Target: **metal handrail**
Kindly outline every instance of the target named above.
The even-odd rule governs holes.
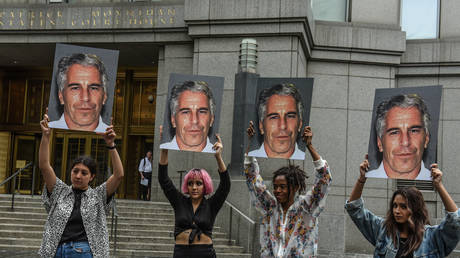
[[[250,241],[251,254],[253,258],[254,256],[255,258],[255,250],[254,246],[256,238],[256,227],[258,223],[254,221],[228,201],[226,199],[225,204],[230,207],[229,226],[229,243],[231,242],[232,230],[232,221],[233,210],[235,210],[240,216],[241,217],[250,223],[252,228],[253,228],[252,235],[252,241]]]
[[[112,208],[112,212],[111,227],[111,233],[110,237],[113,239],[114,243],[114,256],[116,256],[117,248],[117,234],[118,216],[117,208],[115,198],[114,196],[114,204]],[[114,226],[115,224],[115,228],[114,230]]]
[[[21,172],[29,167],[33,164],[33,162],[29,162],[27,165],[22,168],[18,169],[15,173],[0,183],[0,187],[12,179],[16,179],[16,176],[20,174]],[[16,180],[13,180],[13,184],[12,199],[11,209],[14,209],[14,198],[15,194]],[[33,194],[33,183],[32,185],[31,191]]]

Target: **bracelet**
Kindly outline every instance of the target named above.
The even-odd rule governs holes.
[[[360,180],[358,179],[357,181],[362,184],[365,184],[366,180]]]
[[[116,147],[115,143],[113,146],[107,146],[106,144],[106,148],[110,150],[117,148]]]

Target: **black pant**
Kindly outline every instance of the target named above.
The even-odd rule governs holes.
[[[140,185],[140,199],[143,200],[147,201],[149,199],[148,192],[148,191],[151,187],[151,183],[152,175],[151,171],[150,173],[142,172],[143,176],[148,180],[148,184],[149,185],[145,186],[141,184]]]
[[[212,244],[183,245],[179,245],[177,243],[174,247],[174,253],[173,258],[216,258],[216,254]]]

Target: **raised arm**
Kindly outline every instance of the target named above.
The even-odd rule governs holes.
[[[305,126],[302,136],[305,143],[308,149],[313,160],[316,172],[314,182],[312,187],[305,195],[301,195],[300,198],[303,208],[315,217],[319,215],[325,206],[325,201],[330,188],[331,178],[330,169],[326,161],[322,159],[318,152],[314,147],[312,143],[313,134],[310,126]]]
[[[229,193],[231,184],[229,175],[225,164],[222,158],[223,145],[219,134],[216,134],[217,141],[212,148],[215,150],[215,157],[217,162],[220,179],[219,185],[216,191],[213,196],[209,199],[211,204],[213,208],[213,213],[217,213],[223,204],[227,197]]]
[[[275,207],[277,202],[274,196],[267,190],[262,178],[259,173],[259,167],[256,158],[247,156],[248,152],[249,146],[248,147],[245,154],[244,167],[244,171],[246,178],[250,196],[256,209],[265,214],[270,213],[271,209]],[[247,130],[248,140],[248,144],[255,133],[254,126],[252,121],[250,121],[249,126]]]
[[[366,179],[365,173],[368,171],[369,167],[368,159],[368,155],[366,153],[365,158],[365,159],[360,165],[360,175],[353,188],[348,201],[350,202],[358,199],[361,198],[362,193],[367,177]]]
[[[366,181],[365,173],[368,171],[369,167],[368,159],[368,155],[366,153],[364,161],[360,165],[360,175],[350,195],[349,199],[345,205],[346,210],[355,224],[363,235],[371,244],[375,246],[379,233],[382,227],[381,226],[384,220],[380,217],[375,215],[371,212],[364,208],[364,204],[361,198],[362,193],[364,185]]]
[[[116,134],[113,128],[112,123],[106,130],[106,131],[103,135],[104,139],[106,143],[106,146],[109,150],[109,154],[112,161],[112,165],[113,173],[106,182],[106,189],[108,197],[112,195],[116,190],[120,184],[124,176],[124,171],[120,157],[116,148],[115,143]]]
[[[227,171],[227,169],[222,157],[223,146],[222,141],[219,134],[216,134],[217,141],[213,146],[213,150],[215,150],[215,157],[217,162],[219,174],[220,173]]]
[[[444,186],[442,182],[442,171],[438,169],[438,164],[432,164],[431,167],[431,172],[433,180],[433,184],[440,196],[447,212],[454,212],[458,210],[458,208],[454,201],[449,194]]]
[[[41,128],[42,132],[42,136],[39,151],[39,167],[43,177],[48,193],[51,193],[56,183],[56,176],[54,171],[50,164],[50,157],[49,148],[50,134],[51,130],[48,126],[49,119],[47,113],[47,109],[44,118],[40,123]]]
[[[431,164],[431,173],[433,180],[433,184],[439,194],[441,198],[447,213],[445,217],[439,225],[431,228],[434,232],[434,239],[438,247],[439,253],[442,257],[446,256],[454,250],[456,246],[460,239],[460,212],[457,207],[457,206],[447,191],[442,183],[442,172],[438,168],[438,164]]]

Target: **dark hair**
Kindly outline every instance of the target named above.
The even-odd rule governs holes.
[[[387,235],[392,238],[395,245],[397,241],[397,234],[398,230],[401,226],[395,220],[393,212],[393,202],[396,196],[400,195],[405,198],[410,214],[407,222],[408,234],[406,248],[402,256],[406,256],[416,250],[420,245],[423,239],[425,225],[430,224],[428,213],[422,193],[416,187],[405,187],[394,192],[390,202],[390,207],[386,215],[385,224]]]
[[[179,98],[182,93],[186,91],[196,92],[203,93],[208,99],[208,104],[210,112],[212,118],[214,115],[216,106],[214,97],[211,90],[209,86],[206,82],[202,81],[186,81],[182,83],[174,85],[171,90],[171,94],[169,100],[169,105],[170,115],[173,116],[177,113],[179,105]],[[171,135],[175,135],[175,130],[172,126],[170,119],[169,120],[171,126],[170,131]],[[211,133],[211,130],[207,133]]]
[[[288,96],[292,96],[296,103],[296,108],[300,119],[298,120],[302,121],[303,117],[304,106],[303,105],[301,96],[294,84],[287,83],[279,84],[273,86],[269,88],[264,89],[260,94],[258,100],[257,106],[259,119],[259,123],[264,121],[266,114],[266,106],[268,101],[271,96],[275,95]]]
[[[376,113],[376,119],[375,126],[377,137],[382,138],[386,125],[386,118],[388,113],[393,107],[408,108],[414,107],[421,112],[421,118],[424,128],[426,134],[429,135],[429,130],[431,123],[431,117],[428,111],[428,109],[423,99],[417,94],[405,94],[403,95],[398,95],[394,96],[387,100],[383,101],[377,106]]]
[[[273,173],[273,182],[277,176],[283,176],[286,178],[288,189],[288,197],[292,196],[291,195],[291,187],[295,189],[295,188],[299,187],[298,188],[299,193],[304,193],[306,189],[306,182],[305,182],[308,177],[305,172],[306,171],[301,170],[299,166],[291,165],[290,165],[286,167],[283,167],[279,169]]]
[[[89,172],[92,174],[90,175],[95,175],[97,172],[97,163],[92,157],[86,156],[80,156],[75,159],[74,159],[70,169],[71,170],[78,164],[82,164],[89,168]]]
[[[107,73],[103,63],[98,56],[92,54],[74,53],[73,55],[67,56],[61,58],[58,64],[58,69],[56,75],[56,81],[58,88],[59,86],[59,91],[63,91],[64,87],[67,83],[67,73],[71,66],[75,64],[78,64],[83,66],[87,66],[94,67],[98,70],[104,91],[107,92],[107,88],[106,90],[108,79]]]

